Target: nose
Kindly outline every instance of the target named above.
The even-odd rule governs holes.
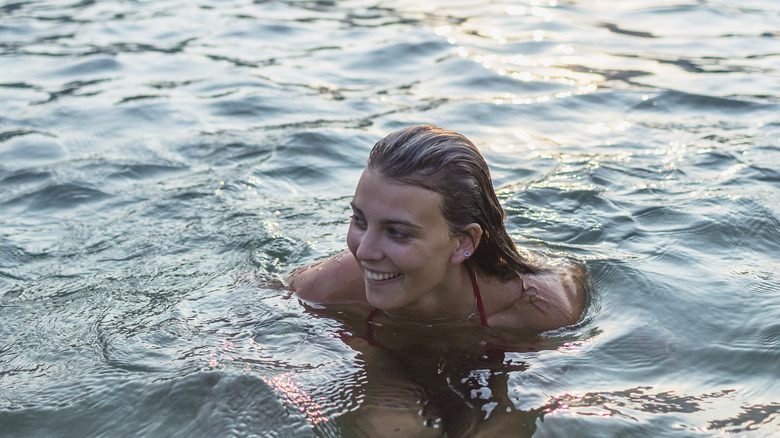
[[[365,261],[374,261],[379,260],[383,257],[381,249],[381,236],[369,229],[364,232],[358,237],[357,242],[358,243],[355,255],[358,260]]]

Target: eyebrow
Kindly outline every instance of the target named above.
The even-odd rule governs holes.
[[[414,223],[399,219],[386,219],[381,222],[385,225],[391,224],[394,225],[402,225],[413,228],[418,229],[423,229],[423,227]],[[352,202],[349,203],[351,207],[358,215],[365,216],[361,210]]]

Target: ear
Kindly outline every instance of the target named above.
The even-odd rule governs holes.
[[[465,255],[467,251],[473,255],[479,245],[483,231],[479,224],[473,223],[467,226],[463,229],[462,234],[457,237],[457,241],[458,245],[451,257],[451,264],[459,264],[470,258]]]

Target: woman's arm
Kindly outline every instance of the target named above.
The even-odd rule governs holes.
[[[361,302],[365,303],[365,287],[362,272],[352,254],[348,251],[344,251],[336,255],[311,265],[295,270],[289,274],[286,280],[291,292],[304,301],[315,304],[328,304]]]

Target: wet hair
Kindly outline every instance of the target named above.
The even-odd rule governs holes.
[[[391,133],[375,144],[368,158],[367,169],[379,172],[383,177],[402,183],[427,189],[439,194],[442,200],[441,210],[453,236],[466,235],[465,228],[472,223],[479,224],[483,232],[479,245],[468,262],[478,268],[482,273],[507,280],[521,274],[539,271],[519,254],[514,243],[507,233],[504,222],[506,215],[495,193],[487,164],[475,145],[463,135],[429,125],[417,125]]]

